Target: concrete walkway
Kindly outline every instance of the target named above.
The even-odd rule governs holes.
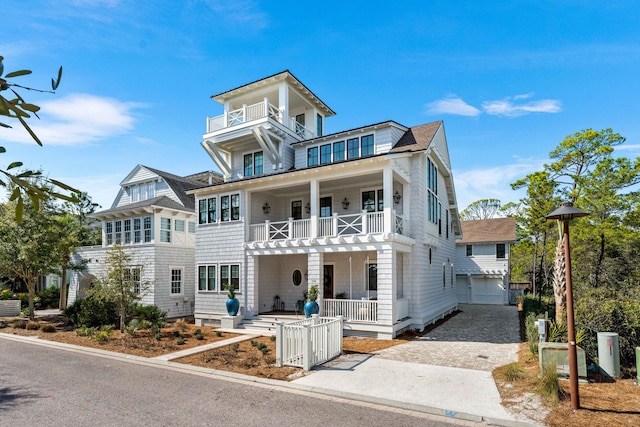
[[[461,312],[418,340],[379,351],[374,355],[346,355],[313,371],[310,375],[297,379],[294,383],[308,386],[320,391],[329,389],[376,399],[396,405],[401,403],[420,406],[433,412],[448,416],[500,425],[516,425],[529,424],[529,420],[519,418],[505,410],[491,372],[496,367],[517,361],[517,350],[520,343],[518,313],[514,306],[460,305]]]

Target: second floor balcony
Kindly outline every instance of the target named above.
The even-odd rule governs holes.
[[[405,235],[406,222],[403,216],[393,211],[391,227],[385,227],[384,212],[371,212],[363,211],[360,213],[340,215],[336,213],[328,217],[320,217],[315,221],[310,218],[294,220],[292,217],[285,221],[268,221],[250,225],[249,230],[248,242],[256,242],[281,241],[305,239],[356,236],[381,235],[387,233],[394,233],[400,235]]]
[[[226,112],[218,117],[207,118],[207,133],[211,133],[216,132],[245,124],[262,120],[272,121],[285,127],[294,133],[302,139],[310,139],[315,137],[315,133],[311,131],[292,117],[285,117],[282,111],[275,105],[266,98],[261,102],[250,105],[243,105],[241,108]]]

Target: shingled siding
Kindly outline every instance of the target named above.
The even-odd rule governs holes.
[[[198,225],[196,232],[196,246],[194,275],[200,265],[240,264],[240,291],[236,295],[241,304],[241,311],[245,305],[243,294],[246,288],[246,269],[243,245],[244,239],[244,223],[240,221],[223,224],[216,224]],[[206,315],[226,315],[226,292],[220,289],[218,282],[216,291],[196,291],[195,300],[195,315],[197,319],[200,312]]]
[[[421,328],[445,312],[454,308],[457,304],[455,288],[451,286],[451,279],[450,264],[455,262],[455,244],[454,237],[451,232],[448,239],[446,236],[444,211],[448,205],[445,183],[439,168],[438,191],[438,198],[443,206],[442,216],[443,220],[443,226],[442,235],[438,234],[438,227],[427,220],[426,183],[426,156],[420,155],[412,159],[411,207],[412,235],[416,240],[412,253],[402,257],[405,283],[404,294],[410,301],[409,314],[417,322],[411,326]],[[446,263],[446,287],[442,285],[442,265]],[[438,239],[438,244],[434,245],[424,239],[427,236]],[[431,251],[431,263],[429,259],[429,251]]]
[[[155,252],[155,279],[153,284],[154,292],[154,304],[167,313],[167,318],[173,318],[190,317],[193,313],[193,305],[195,301],[195,285],[194,248],[163,246],[157,246]],[[178,294],[171,294],[171,269],[178,269],[182,269],[182,292]]]
[[[476,273],[490,271],[502,272],[508,270],[509,248],[509,244],[505,244],[506,248],[505,258],[496,258],[496,244],[476,243],[465,243],[458,245],[456,249],[457,259],[456,271],[463,273]],[[472,244],[472,256],[466,256],[466,245]]]

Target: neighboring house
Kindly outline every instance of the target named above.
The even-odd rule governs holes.
[[[456,241],[456,286],[459,303],[493,304],[507,304],[510,279],[510,247],[516,240],[516,223],[515,218],[497,218],[495,219],[461,221],[462,231],[462,238]]]
[[[178,176],[145,166],[137,165],[120,184],[121,188],[110,209],[97,212],[91,215],[102,222],[102,246],[80,247],[74,257],[74,262],[84,261],[87,269],[81,273],[74,273],[70,282],[68,305],[73,304],[77,298],[81,298],[93,279],[103,277],[106,272],[105,258],[108,251],[116,243],[122,244],[132,259],[130,271],[131,276],[150,285],[150,289],[142,297],[142,304],[154,304],[167,313],[169,318],[187,317],[193,315],[195,278],[194,255],[196,219],[194,212],[194,198],[185,191],[205,186],[221,180],[220,174],[209,172],[183,177]]]
[[[208,119],[202,146],[224,174],[224,182],[188,191],[197,198],[195,319],[198,325],[217,324],[226,313],[224,285],[234,286],[243,316],[255,316],[275,310],[298,311],[304,293],[311,284],[320,284],[320,315],[344,315],[345,330],[389,339],[408,328],[421,329],[457,308],[454,268],[456,238],[461,234],[451,167],[443,122],[436,122],[410,128],[390,120],[325,136],[325,119],[336,114],[288,70],[211,97],[224,106],[224,115]]]

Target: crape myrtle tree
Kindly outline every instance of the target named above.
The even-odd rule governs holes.
[[[0,163],[0,186],[5,187],[12,186],[13,190],[9,199],[16,202],[14,211],[16,220],[20,222],[22,217],[25,196],[29,197],[32,208],[39,210],[41,202],[52,196],[59,199],[73,201],[77,190],[57,180],[42,176],[41,172],[29,170],[17,171],[24,164],[19,161],[14,161],[6,165]],[[19,93],[18,89],[30,91],[53,93],[58,88],[62,74],[62,67],[60,67],[56,79],[52,79],[51,84],[52,90],[42,90],[20,85],[13,82],[14,78],[31,74],[31,70],[20,70],[4,74],[3,56],[0,56],[0,115],[10,120],[0,120],[0,127],[11,128],[9,122],[18,121],[37,144],[42,146],[42,142],[26,122],[32,115],[39,119],[37,114],[40,109],[37,105],[25,101]],[[35,185],[30,178],[40,177],[46,185]],[[0,154],[6,154],[6,147],[0,145]]]
[[[108,250],[104,263],[106,267],[106,273],[95,281],[95,286],[87,291],[88,298],[98,298],[115,302],[118,307],[119,315],[119,328],[121,332],[124,332],[129,309],[149,291],[151,283],[142,279],[144,265],[138,264],[134,264],[132,258],[121,244],[117,244]]]

